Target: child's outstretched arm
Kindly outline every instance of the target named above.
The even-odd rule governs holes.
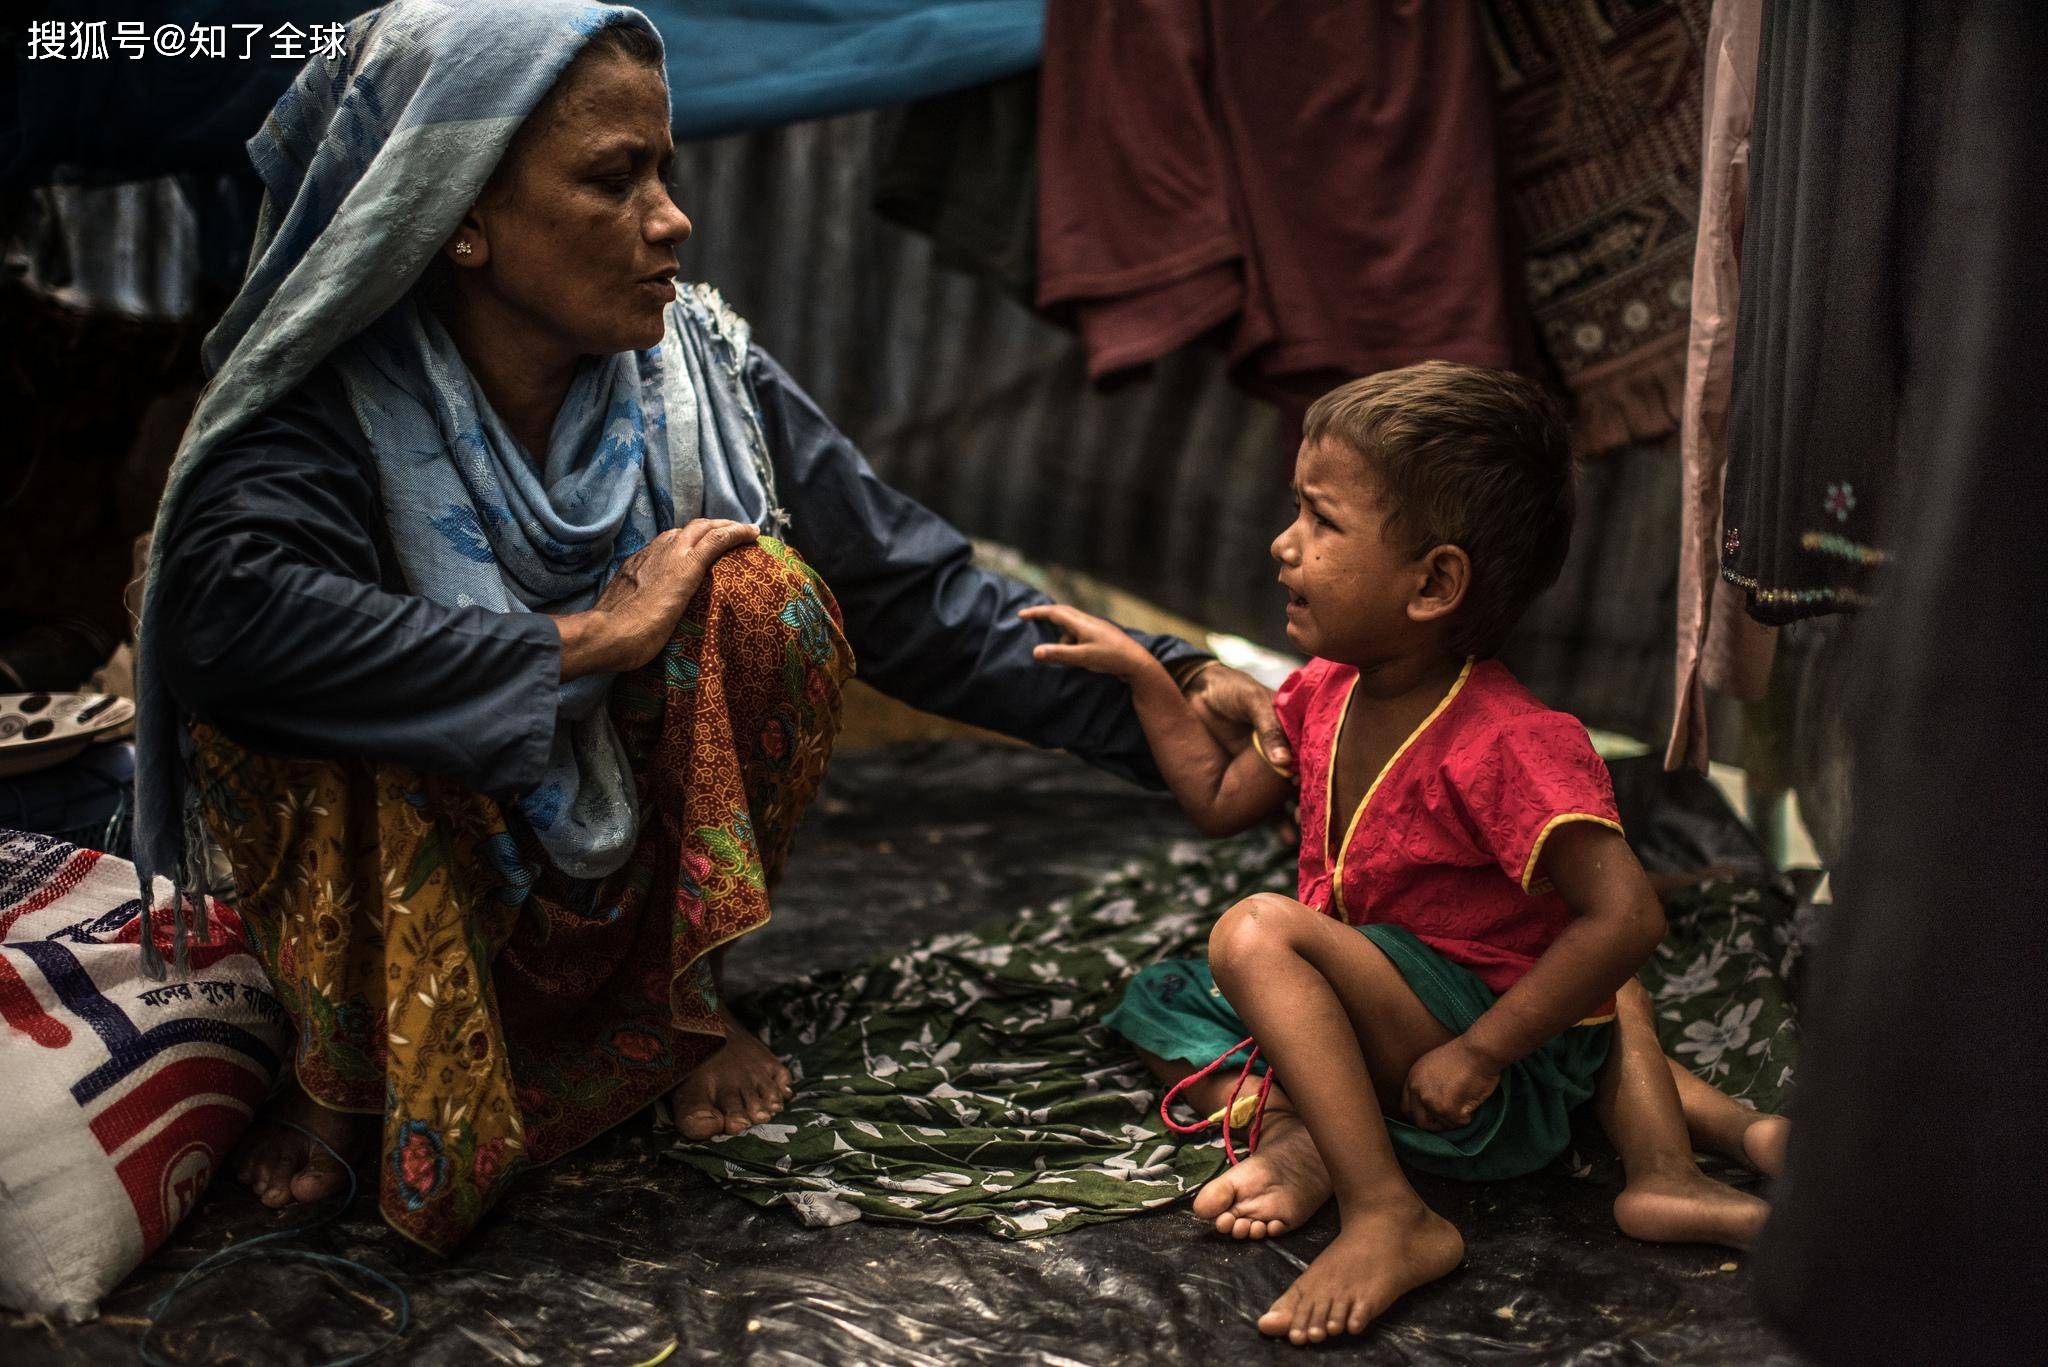
[[[1591,1014],[1627,983],[1662,941],[1666,927],[1660,904],[1642,868],[1620,834],[1595,822],[1571,822],[1557,828],[1545,843],[1539,867],[1574,913],[1574,919],[1523,977],[1462,1034],[1420,1058],[1411,1069],[1404,1092],[1404,1108],[1415,1123],[1428,1129],[1450,1129],[1466,1124],[1508,1067]]]
[[[1115,624],[1065,606],[1043,605],[1021,609],[1020,618],[1050,623],[1063,633],[1062,643],[1036,646],[1034,658],[1052,664],[1083,668],[1121,678],[1132,687],[1133,702],[1159,768],[1182,809],[1206,835],[1221,836],[1245,830],[1277,812],[1293,787],[1262,760],[1254,745],[1234,757],[1215,740],[1161,663]]]

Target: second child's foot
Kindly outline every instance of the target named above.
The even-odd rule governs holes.
[[[1737,1190],[1696,1171],[1630,1180],[1612,1209],[1617,1226],[1628,1236],[1649,1242],[1708,1243],[1747,1249],[1753,1244],[1771,1210],[1767,1203],[1754,1195]]]
[[[1263,1121],[1259,1149],[1249,1158],[1213,1179],[1197,1195],[1192,1208],[1197,1216],[1213,1222],[1218,1232],[1240,1239],[1272,1238],[1301,1227],[1331,1197],[1331,1177],[1305,1127],[1292,1112],[1269,1108]]]
[[[720,1014],[727,1031],[726,1044],[692,1072],[671,1092],[671,1110],[680,1132],[690,1140],[705,1140],[721,1134],[737,1134],[780,1113],[792,1093],[792,1078],[786,1066],[726,1008]]]
[[[1759,1115],[1749,1123],[1742,1136],[1743,1161],[1759,1173],[1771,1177],[1781,1176],[1784,1166],[1791,1125],[1786,1117],[1774,1115]]]
[[[1417,1200],[1347,1215],[1339,1235],[1258,1321],[1260,1332],[1298,1344],[1318,1343],[1341,1334],[1359,1334],[1405,1293],[1447,1275],[1463,1261],[1464,1243],[1456,1228]]]

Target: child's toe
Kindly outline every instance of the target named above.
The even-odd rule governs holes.
[[[1296,1293],[1289,1289],[1258,1319],[1257,1326],[1262,1333],[1271,1336],[1291,1335],[1294,1329]]]

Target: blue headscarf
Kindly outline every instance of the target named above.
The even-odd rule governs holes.
[[[232,433],[299,384],[322,359],[333,359],[378,467],[390,540],[411,591],[451,606],[562,614],[588,608],[619,563],[662,531],[699,516],[733,517],[779,531],[782,523],[758,412],[742,380],[748,329],[708,287],[682,288],[656,347],[583,360],[536,469],[484,399],[446,332],[416,298],[414,287],[490,178],[519,126],[595,32],[613,24],[655,30],[636,9],[563,0],[395,1],[350,23],[341,56],[314,58],[286,91],[248,150],[266,189],[246,283],[204,346],[210,379],[187,430],[160,506],[148,577],[154,582],[183,491]],[[624,865],[638,831],[631,775],[605,707],[609,675],[564,684],[546,778],[519,806],[555,864],[575,878],[600,877]],[[185,781],[183,717],[164,686],[151,600],[146,594],[138,654],[139,708],[135,854],[145,898],[159,876],[172,881],[178,955],[205,885],[204,840]],[[145,935],[145,967],[160,975],[163,963]]]

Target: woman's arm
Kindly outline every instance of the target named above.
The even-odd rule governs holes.
[[[1609,1000],[1647,961],[1665,935],[1666,921],[1651,885],[1622,836],[1606,826],[1580,820],[1559,826],[1545,843],[1539,867],[1574,913],[1574,918],[1534,965],[1461,1035],[1416,1061],[1406,1085],[1406,1108],[1417,1123],[1429,1128],[1454,1128],[1467,1122],[1507,1068],[1583,1019]]]
[[[1023,619],[1049,623],[1064,633],[1061,643],[1037,645],[1034,654],[1042,663],[1074,667],[1120,679],[1131,689],[1133,703],[1156,763],[1179,804],[1204,835],[1221,836],[1238,833],[1276,814],[1293,788],[1249,747],[1233,756],[1211,733],[1164,667],[1115,624],[1063,606],[1043,605],[1021,609]]]
[[[773,360],[757,348],[750,353],[747,378],[761,407],[780,492],[792,516],[787,540],[821,573],[839,601],[862,680],[919,708],[1073,753],[1122,776],[1157,782],[1156,770],[1127,690],[1111,679],[1076,671],[1046,671],[1031,654],[1047,637],[1042,629],[1017,617],[1020,608],[1050,601],[1040,592],[974,564],[968,539],[941,518],[880,480],[861,455]],[[1207,657],[1178,638],[1131,633],[1131,638],[1169,669]]]
[[[553,736],[564,643],[549,617],[445,606],[382,587],[376,532],[381,516],[361,434],[332,373],[318,372],[307,384],[234,438],[185,493],[176,525],[169,530],[155,608],[168,684],[182,705],[244,744],[273,753],[316,758],[368,757],[408,764],[496,796],[523,794],[539,781]]]

